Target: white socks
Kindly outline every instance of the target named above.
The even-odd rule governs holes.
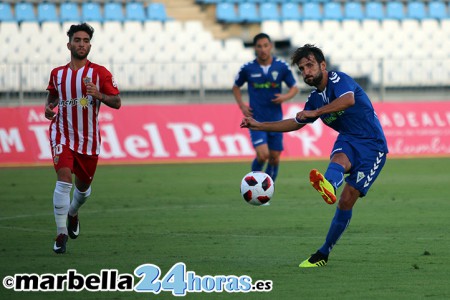
[[[77,215],[78,211],[79,208],[84,204],[91,193],[91,187],[88,188],[85,192],[81,192],[75,187],[73,195],[73,199],[70,205],[69,212],[70,215],[73,216]]]
[[[57,235],[62,233],[67,235],[67,224],[66,226],[67,218],[67,214],[69,210],[70,202],[70,193],[72,188],[72,184],[60,181],[57,181],[53,197],[54,212],[55,220],[57,228]]]

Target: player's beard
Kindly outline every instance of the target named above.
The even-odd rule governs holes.
[[[306,80],[308,79],[306,78],[305,77],[304,82],[310,86],[316,86],[320,85],[321,81],[322,83],[323,76],[322,72],[320,72],[315,76],[313,76],[313,78],[311,82]]]
[[[79,60],[81,60],[85,59],[88,55],[90,51],[90,47],[86,49],[84,54],[78,54],[78,53],[76,48],[71,48],[71,55],[75,58]]]

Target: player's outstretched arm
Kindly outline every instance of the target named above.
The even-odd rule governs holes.
[[[281,120],[282,121],[268,122],[259,122],[250,117],[244,117],[240,125],[241,128],[248,128],[254,130],[262,131],[283,132],[287,132],[297,130],[301,128],[307,124],[298,124],[294,118]]]

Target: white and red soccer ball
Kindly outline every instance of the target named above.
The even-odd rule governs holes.
[[[270,201],[273,195],[274,191],[274,183],[271,177],[267,174],[263,172],[257,171],[252,171],[244,176],[241,182],[240,192],[245,201],[250,204],[258,206],[265,204]]]

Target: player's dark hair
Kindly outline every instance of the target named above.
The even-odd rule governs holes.
[[[88,24],[86,23],[81,23],[83,24],[71,25],[71,26],[69,30],[67,31],[67,35],[69,38],[69,42],[71,41],[73,36],[76,32],[83,31],[87,33],[89,35],[90,39],[92,39],[94,31],[94,28]]]
[[[260,33],[256,35],[253,40],[253,45],[255,46],[260,39],[264,39],[264,38],[268,39],[269,42],[271,42],[271,40],[268,34],[264,33]]]
[[[318,63],[320,64],[321,62],[325,61],[325,58],[323,53],[322,50],[314,45],[309,44],[305,44],[305,45],[299,48],[295,51],[291,57],[291,64],[297,66],[301,59],[309,57],[311,55],[313,55]]]

